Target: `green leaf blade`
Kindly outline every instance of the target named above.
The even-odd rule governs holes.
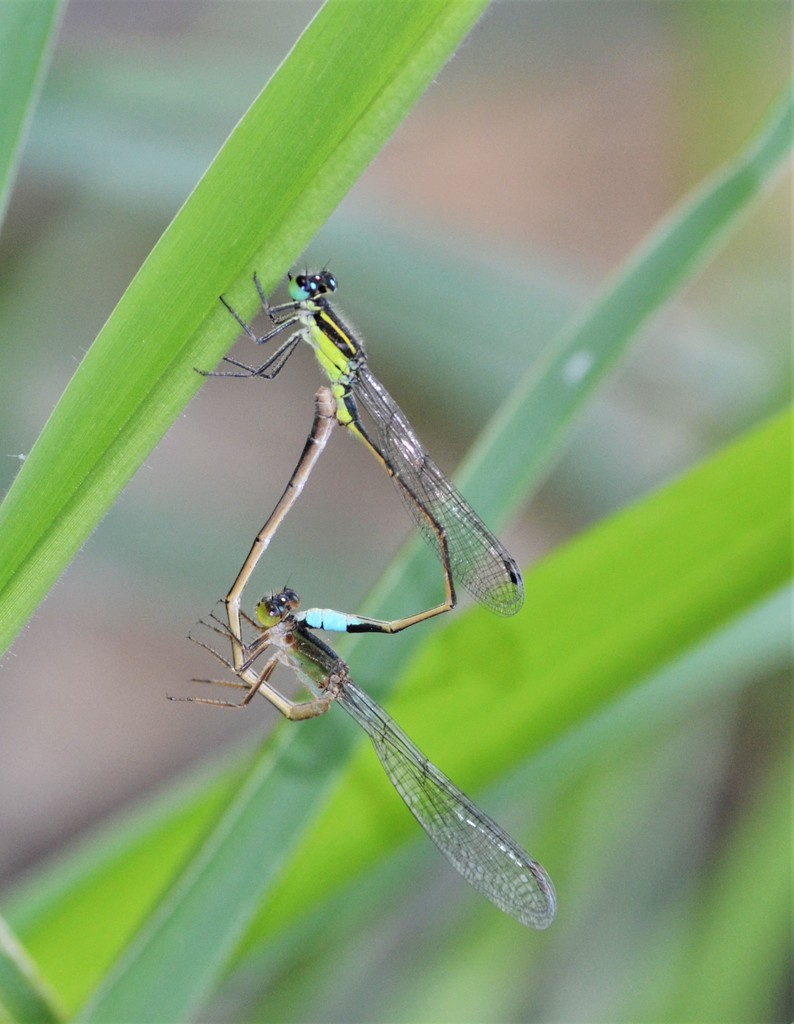
[[[55,1024],[65,1018],[56,1006],[52,994],[37,973],[32,962],[4,920],[0,919],[0,1019],[28,1024]]]
[[[26,0],[8,0],[0,6],[0,93],[3,99],[0,109],[0,224],[4,218],[27,130],[38,96],[39,90],[64,4],[62,0],[42,0],[34,4]]]

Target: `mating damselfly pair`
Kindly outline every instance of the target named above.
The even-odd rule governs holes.
[[[240,682],[203,680],[246,690],[239,703],[200,697],[187,699],[222,707],[247,707],[257,692],[267,698],[285,717],[295,720],[316,717],[338,702],[368,734],[390,780],[423,829],[465,879],[503,911],[530,927],[545,928],[552,922],[557,907],[553,886],[544,869],[426,758],[393,721],[352,679],[347,664],[311,630],[394,633],[452,609],[456,602],[455,582],[459,582],[481,603],[502,616],[516,613],[523,603],[523,582],[515,561],[426,452],[404,413],[369,368],[363,345],[329,300],[338,283],[328,270],[289,277],[290,301],[272,307],[256,274],[253,280],[273,328],[260,336],[222,299],[252,342],[263,345],[286,333],[287,337],[262,364],[252,367],[227,357],[224,361],[235,369],[203,373],[208,376],[274,378],[302,339],[311,346],[329,381],[315,396],[315,415],[303,452],[277,505],[258,534],[225,600],[226,622],[211,627],[231,643],[230,659],[209,648],[235,674]],[[326,609],[298,610],[298,596],[286,587],[259,602],[256,622],[240,611],[242,593],[267,547],[300,493],[337,422],[364,443],[393,480],[410,513],[440,559],[444,574],[445,600],[434,607],[393,620],[382,620]],[[314,695],[308,701],[291,702],[269,682],[277,665],[289,667]],[[257,628],[252,642],[243,636],[242,620]]]

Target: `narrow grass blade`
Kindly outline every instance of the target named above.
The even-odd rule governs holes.
[[[509,513],[525,496],[527,487],[538,483],[564,439],[565,434],[594,389],[608,376],[647,321],[701,268],[748,208],[762,197],[790,158],[794,137],[794,93],[788,86],[757,135],[736,158],[708,179],[670,211],[630,257],[596,301],[562,333],[541,362],[521,382],[478,441],[461,469],[460,478],[482,515],[498,517]],[[491,458],[496,439],[526,435],[536,439],[529,449],[517,444],[502,445],[499,460]],[[484,462],[490,467],[487,475],[480,472]]]
[[[38,975],[32,962],[5,922],[0,919],[0,1019],[27,1024],[53,1024],[64,1019],[63,1013],[56,1009],[54,998]]]
[[[0,110],[0,225],[4,218],[27,130],[37,100],[60,15],[64,5],[63,0],[38,0],[37,4],[25,0],[6,0],[0,7]]]

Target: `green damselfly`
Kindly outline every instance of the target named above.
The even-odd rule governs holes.
[[[318,391],[314,423],[299,462],[276,509],[258,535],[225,601],[233,636],[239,638],[239,608],[242,591],[276,529],[301,490],[334,425],[339,422],[364,443],[390,475],[415,521],[440,558],[444,570],[446,593],[444,602],[421,613],[394,620],[364,619],[327,610],[322,628],[395,632],[455,607],[455,580],[459,581],[479,602],[498,614],[513,615],[523,605],[523,581],[516,562],[427,453],[403,412],[370,369],[363,344],[326,297],[337,290],[337,280],[328,270],[289,277],[290,301],[271,307],[257,274],[253,277],[263,308],[274,326],[260,337],[225,300],[221,299],[253,343],[264,344],[289,330],[287,338],[260,366],[252,367],[226,356],[225,361],[238,369],[205,374],[214,376],[275,378],[302,339],[311,346],[331,385]],[[232,641],[237,649],[235,668],[239,659],[239,640]]]

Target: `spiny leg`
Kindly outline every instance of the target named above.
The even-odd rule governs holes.
[[[270,684],[269,680],[282,658],[279,651],[269,658],[261,671],[257,672],[249,667],[240,671],[238,675],[243,682],[211,679],[196,679],[192,681],[230,688],[246,690],[245,696],[238,702],[202,697],[169,697],[170,700],[205,704],[210,706],[234,709],[246,709],[258,692],[267,699],[287,720],[298,721],[317,717],[327,712],[332,701],[330,696],[314,697],[306,701],[292,701]],[[207,648],[221,660],[226,661],[210,648]]]
[[[301,335],[299,331],[290,336],[264,363],[257,367],[251,367],[229,356],[224,356],[222,361],[239,368],[245,372],[237,373],[226,371],[211,371],[197,370],[202,376],[247,378],[248,377],[262,377],[266,379],[274,379],[281,370],[301,339]],[[258,339],[252,335],[254,341],[266,341],[296,321],[290,320],[277,327],[262,339]]]
[[[260,336],[228,302],[222,295],[218,298],[234,318],[250,340],[259,345],[266,343],[294,325],[301,323],[300,302],[291,301],[277,306],[270,306],[265,295],[263,287],[255,272],[253,278],[264,309],[274,327]],[[267,379],[272,379],[278,375],[301,338],[302,330],[298,328],[264,363],[257,367],[251,367],[230,357],[226,356],[223,361],[239,368],[244,372],[238,373],[227,371],[208,371],[198,370],[203,376],[240,377],[258,376]]]

